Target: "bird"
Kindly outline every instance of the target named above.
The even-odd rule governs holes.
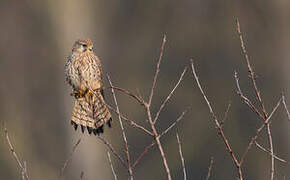
[[[104,125],[106,124],[111,127],[112,116],[105,102],[104,97],[104,88],[102,78],[102,67],[100,59],[95,54],[93,51],[93,42],[89,39],[78,39],[73,45],[71,52],[68,57],[65,66],[65,70],[66,80],[72,88],[72,92],[71,94],[74,98],[74,103],[72,112],[71,123],[76,131],[79,125],[83,134],[86,128],[89,134],[93,132],[96,136],[104,132]]]

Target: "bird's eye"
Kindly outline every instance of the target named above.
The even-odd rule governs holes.
[[[82,44],[83,47],[86,48],[87,48],[87,45],[86,44]]]

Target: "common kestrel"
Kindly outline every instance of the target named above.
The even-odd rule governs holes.
[[[102,72],[101,62],[99,58],[94,54],[92,41],[89,39],[80,39],[75,42],[73,46],[70,54],[65,65],[66,77],[67,82],[71,85],[73,91],[72,94],[75,98],[74,106],[72,113],[71,123],[74,127],[76,131],[79,124],[83,133],[86,127],[90,135],[92,133],[96,134],[103,133],[104,123],[111,127],[111,115],[104,101],[103,91]]]

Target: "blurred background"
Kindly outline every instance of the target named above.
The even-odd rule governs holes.
[[[64,72],[64,65],[75,39],[90,37],[94,43],[95,52],[102,60],[104,71],[110,75],[114,85],[136,92],[137,88],[147,99],[150,89],[163,35],[168,35],[152,107],[154,113],[173,87],[184,67],[189,65],[189,58],[194,58],[200,79],[218,117],[222,119],[229,101],[231,105],[224,129],[235,153],[240,157],[261,122],[256,116],[240,99],[235,91],[234,70],[238,70],[242,89],[246,95],[254,101],[254,96],[248,76],[245,62],[241,52],[240,44],[235,28],[235,17],[239,17],[250,58],[258,77],[258,82],[268,113],[273,108],[283,91],[290,105],[290,80],[289,76],[290,38],[290,2],[285,0],[269,1],[250,0],[240,1],[217,1],[203,0],[159,1],[149,0],[145,1],[65,0],[61,1],[51,0],[40,1],[34,0],[1,0],[0,5],[1,38],[0,49],[0,73],[1,79],[0,90],[1,102],[0,107],[1,121],[5,121],[12,142],[21,159],[26,161],[30,179],[57,179],[62,165],[68,157],[75,143],[81,136],[82,140],[61,179],[80,179],[80,173],[84,171],[84,179],[113,179],[107,156],[107,149],[96,137],[74,131],[70,124],[72,105],[71,88],[65,83]],[[193,79],[192,74],[188,71],[183,82],[161,115],[157,124],[159,132],[163,130],[178,117],[185,108],[191,107],[188,113],[178,126],[161,139],[174,180],[183,178],[176,137],[176,131],[180,136],[189,179],[205,179],[211,156],[215,159],[211,179],[236,179],[236,170],[217,133],[205,103]],[[274,151],[285,159],[290,159],[289,129],[290,125],[281,106],[273,117],[272,127]],[[270,156],[253,146],[248,155],[243,169],[244,179],[269,179]],[[134,170],[135,179],[166,179],[159,151],[154,146]],[[0,154],[0,179],[20,179],[20,171],[11,153],[1,129]],[[121,110],[127,117],[149,128],[142,108],[135,101],[123,94],[117,93]],[[136,158],[151,141],[148,136],[124,123],[128,138],[132,160]],[[113,127],[105,130],[104,136],[117,150],[120,154],[124,155],[120,126],[114,113]],[[289,166],[276,161],[275,179],[290,178]],[[127,172],[112,154],[113,164],[119,179],[127,179]],[[264,131],[259,138],[259,142],[268,148],[266,135]],[[108,104],[113,104],[110,91],[105,91]]]

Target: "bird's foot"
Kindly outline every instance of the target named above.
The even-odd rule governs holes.
[[[87,91],[87,94],[91,96],[92,95],[95,93],[91,90],[89,88]]]

